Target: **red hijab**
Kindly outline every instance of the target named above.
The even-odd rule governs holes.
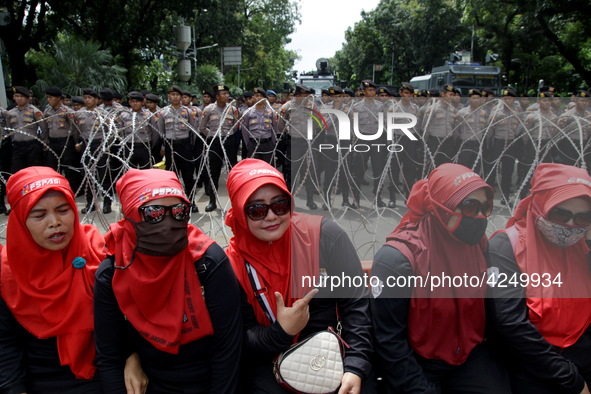
[[[120,309],[136,330],[158,349],[171,354],[178,354],[179,345],[185,344],[214,333],[194,264],[214,241],[193,225],[188,224],[189,244],[184,250],[172,257],[154,257],[136,252],[134,261],[126,270],[116,269],[112,284]],[[116,183],[117,192],[120,197],[124,219],[110,226],[110,231],[105,237],[109,253],[115,256],[117,267],[125,267],[131,260],[136,242],[135,227],[133,223],[142,221],[138,208],[147,201],[158,198],[171,197],[178,197],[187,202],[182,186],[174,172],[154,169],[141,170],[131,169]]]
[[[521,201],[507,227],[514,225],[519,234],[515,249],[516,261],[522,273],[543,275],[548,272],[552,281],[560,272],[561,286],[554,285],[547,287],[542,286],[534,287],[530,285],[526,289],[526,294],[530,320],[549,343],[564,349],[575,343],[591,323],[591,274],[589,262],[589,250],[584,239],[569,247],[558,247],[549,243],[537,229],[535,223],[540,214],[535,205],[546,215],[556,205],[572,198],[585,196],[591,199],[591,178],[585,170],[572,166],[544,163],[537,167],[532,180],[531,195]]]
[[[388,236],[386,244],[399,250],[411,263],[414,275],[420,276],[425,280],[430,276],[475,276],[482,278],[487,269],[487,265],[482,251],[486,248],[486,235],[480,245],[470,246],[460,242],[451,233],[455,228],[449,230],[446,225],[456,207],[471,193],[480,188],[486,188],[488,196],[492,199],[493,191],[479,176],[466,167],[455,164],[443,164],[431,173],[428,178],[417,182],[413,187],[407,203],[409,211],[403,218],[400,225]],[[466,360],[473,348],[483,340],[485,325],[484,299],[486,292],[486,282],[483,287],[457,288],[453,286],[439,287],[431,291],[430,286],[414,286],[409,310],[408,327],[409,342],[415,352],[426,358],[440,360],[452,365],[460,365]]]
[[[234,166],[229,175],[227,185],[232,207],[228,212],[225,221],[234,234],[226,251],[238,279],[248,298],[249,303],[253,306],[259,324],[267,326],[271,324],[255,297],[245,266],[245,259],[256,271],[258,276],[263,282],[262,286],[266,288],[265,294],[275,317],[277,313],[274,292],[279,292],[283,296],[286,306],[291,306],[295,300],[302,298],[311,288],[301,288],[301,277],[305,275],[318,275],[319,267],[319,240],[322,217],[293,213],[289,227],[281,239],[271,243],[259,240],[250,232],[244,208],[249,198],[257,189],[266,184],[274,184],[291,197],[282,175],[273,167],[259,159],[246,159]]]
[[[2,297],[19,323],[36,337],[42,339],[57,337],[57,345],[61,365],[68,365],[78,379],[91,379],[96,369],[93,363],[95,356],[93,312],[93,289],[96,271],[103,258],[104,238],[93,225],[80,225],[73,192],[66,179],[49,167],[29,167],[14,174],[7,183],[8,202],[13,209],[8,221],[6,247],[2,250],[1,267],[1,287]],[[55,190],[63,193],[75,212],[74,234],[68,246],[60,251],[51,251],[38,245],[31,236],[26,226],[27,216],[36,203],[49,190]]]

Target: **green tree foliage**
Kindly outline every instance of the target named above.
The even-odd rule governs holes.
[[[461,11],[453,2],[442,0],[381,0],[375,10],[361,13],[362,20],[345,33],[346,42],[332,60],[340,78],[346,79],[354,85],[364,79],[373,77],[373,64],[383,64],[383,71],[377,71],[375,75],[377,82],[389,83],[391,75],[392,54],[394,54],[394,75],[392,79],[394,83],[409,79],[415,75],[419,75],[437,65],[441,65],[451,52],[465,45],[466,27],[460,23]],[[354,73],[356,78],[350,78]]]
[[[391,75],[390,68],[394,52],[394,83],[430,72],[433,66],[443,65],[453,51],[471,49],[473,27],[474,31],[474,46],[473,61],[484,63],[486,53],[497,53],[501,56],[495,65],[501,66],[505,78],[504,83],[515,85],[523,92],[527,83],[529,89],[536,88],[538,80],[543,79],[563,92],[572,91],[586,84],[591,85],[591,26],[588,22],[591,12],[591,2],[585,0],[382,0],[373,11],[361,14],[361,21],[345,33],[346,41],[331,61],[341,79],[346,79],[351,86],[363,79],[372,77],[372,64],[383,64],[384,70],[375,74],[376,82],[389,83]]]
[[[109,49],[117,64],[126,69],[127,89],[139,89],[148,87],[157,92],[160,82],[175,78],[175,63],[182,55],[176,48],[173,27],[184,23],[194,28],[196,48],[218,44],[216,47],[192,52],[193,45],[187,52],[188,58],[196,58],[198,65],[210,64],[220,65],[220,48],[227,46],[242,46],[244,53],[243,69],[253,67],[258,71],[243,75],[248,84],[257,84],[260,78],[267,84],[282,82],[297,57],[294,53],[283,48],[300,17],[297,0],[197,0],[193,1],[161,0],[25,0],[20,1],[7,1],[7,18],[0,25],[0,38],[5,42],[10,62],[11,75],[14,84],[34,84],[37,78],[34,68],[25,64],[25,54],[31,49],[38,51],[43,47],[50,47],[58,31],[71,34],[100,44],[100,50]],[[237,67],[226,67],[225,73],[237,74]],[[156,60],[165,65],[164,71],[158,70]]]
[[[82,88],[90,87],[98,91],[101,87],[109,87],[116,91],[122,92],[126,91],[125,69],[115,65],[113,57],[108,50],[100,50],[100,44],[94,42],[82,40],[74,36],[60,34],[49,49],[30,53],[30,64],[37,66],[39,78],[33,88],[38,97],[44,97],[44,89],[50,86],[58,86],[66,93],[73,95],[82,95]]]
[[[283,47],[291,41],[288,36],[295,31],[295,24],[300,21],[299,4],[291,0],[244,0],[240,18],[245,27],[241,37],[236,45],[242,47],[243,63],[240,68],[251,69],[241,72],[240,85],[248,90],[258,86],[269,88],[282,85],[285,80],[289,79],[291,69],[299,57],[294,51],[287,50]],[[238,83],[237,76],[238,67],[226,67],[227,78]]]
[[[203,65],[198,67],[193,79],[194,83],[200,90],[205,89],[210,90],[213,86],[226,83],[224,77],[217,66],[209,65]]]
[[[34,81],[36,80],[35,70],[27,66],[25,62],[25,54],[31,49],[40,50],[39,44],[42,42],[52,38],[56,32],[46,21],[46,17],[49,11],[49,5],[47,1],[33,0],[20,0],[13,1],[7,0],[0,3],[1,7],[6,7],[6,11],[2,16],[2,21],[0,21],[0,38],[4,43],[8,57],[8,62],[12,71],[12,79],[14,85],[25,85],[25,80]]]

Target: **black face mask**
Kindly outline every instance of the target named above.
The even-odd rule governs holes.
[[[452,234],[461,242],[468,245],[473,246],[479,244],[486,232],[488,222],[486,218],[469,217],[463,216],[459,218],[459,223],[455,230]]]
[[[136,251],[143,254],[160,257],[165,256],[173,256],[179,253],[188,246],[188,230],[187,221],[179,221],[167,214],[161,222],[153,224],[148,223],[144,221],[135,223],[136,243]]]

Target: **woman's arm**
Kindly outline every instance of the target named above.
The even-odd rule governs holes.
[[[373,354],[370,311],[369,306],[369,293],[366,285],[368,281],[363,281],[361,286],[352,282],[352,286],[346,284],[339,289],[331,289],[330,293],[325,293],[332,285],[332,280],[326,284],[328,288],[319,293],[319,298],[324,293],[331,297],[337,297],[337,304],[342,324],[342,337],[349,346],[346,350],[344,364],[346,372],[353,373],[363,379],[367,378],[371,370],[371,359]],[[320,244],[320,265],[325,266],[329,277],[356,277],[363,278],[364,274],[356,250],[346,233],[335,223],[327,219],[323,219],[321,227]]]
[[[229,260],[223,250],[216,244],[211,244],[202,260],[206,259],[207,275],[203,283],[207,308],[211,319],[214,333],[211,339],[212,346],[210,355],[211,377],[210,392],[218,394],[233,393],[237,387],[239,373],[243,334],[242,321],[239,299],[239,286]],[[200,260],[196,265],[202,264]]]
[[[435,393],[435,387],[424,375],[421,367],[415,359],[413,350],[408,341],[408,310],[413,288],[409,286],[403,288],[395,287],[391,278],[407,277],[412,275],[412,268],[410,262],[395,248],[388,246],[383,246],[375,256],[371,272],[372,276],[379,278],[380,284],[372,293],[371,308],[375,349],[380,358],[381,374],[385,381],[389,392],[402,392],[411,394],[426,393]]]
[[[253,306],[249,303],[246,295],[242,287],[240,290],[240,299],[244,328],[245,335],[244,339],[245,351],[255,353],[264,353],[275,354],[287,350],[293,343],[294,336],[287,334],[277,320],[268,327],[259,324],[256,317]],[[276,297],[273,295],[268,295],[272,301]]]
[[[580,393],[586,384],[573,363],[560,355],[552,345],[548,343],[533,324],[529,321],[527,305],[524,288],[508,282],[515,273],[518,277],[521,272],[516,262],[511,244],[506,234],[501,233],[490,239],[488,253],[489,267],[497,267],[500,275],[506,275],[507,279],[502,285],[507,287],[494,286],[489,291],[490,296],[486,299],[487,315],[487,322],[503,339],[512,349],[514,354],[526,370],[541,381],[551,381],[563,387],[566,393]]]
[[[96,362],[100,379],[105,393],[122,394],[127,394],[124,377],[124,369],[128,353],[124,350],[128,344],[125,337],[125,318],[120,309],[112,287],[112,282],[114,271],[114,257],[111,256],[104,260],[97,270],[94,289],[94,316],[95,332]]]

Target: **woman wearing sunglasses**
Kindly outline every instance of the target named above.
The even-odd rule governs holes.
[[[286,350],[294,343],[330,326],[338,328],[337,305],[342,321],[342,337],[349,346],[346,350],[342,383],[339,393],[370,393],[375,380],[370,378],[372,349],[370,332],[371,327],[366,287],[330,289],[330,285],[316,289],[307,281],[302,282],[302,278],[314,276],[314,284],[323,284],[319,278],[344,275],[363,277],[363,271],[355,249],[344,231],[333,222],[320,216],[306,215],[293,212],[292,199],[282,175],[274,168],[262,160],[246,159],[234,166],[228,177],[228,190],[232,206],[226,217],[226,224],[231,227],[234,235],[230,242],[227,252],[240,283],[245,334],[245,345],[242,380],[240,386],[244,393],[287,393],[277,382],[273,374],[273,356]]]
[[[189,222],[191,206],[175,173],[167,171],[130,169],[115,185],[121,201],[124,218],[111,226],[110,231],[105,237],[109,255],[98,268],[94,296],[97,357],[97,364],[105,392],[126,394],[123,373],[123,361],[126,354],[134,350],[139,354],[143,369],[149,378],[147,393],[233,393],[237,386],[242,339],[242,321],[240,312],[238,283],[226,255],[218,245]]]
[[[420,393],[508,393],[509,387],[506,372],[499,367],[483,343],[485,327],[486,263],[484,254],[487,247],[486,231],[488,218],[492,210],[493,190],[475,173],[466,167],[455,164],[442,164],[427,177],[413,185],[407,204],[409,210],[399,225],[387,238],[387,242],[376,254],[372,268],[372,318],[374,330],[374,344],[389,392]]]
[[[589,263],[591,212],[591,178],[585,170],[571,166],[556,164],[540,164],[535,171],[532,181],[531,195],[520,202],[506,229],[495,234],[490,240],[490,272],[494,274],[494,286],[491,286],[492,298],[487,299],[489,315],[488,320],[492,328],[490,340],[503,358],[511,374],[511,383],[514,393],[589,393],[588,385],[591,381],[591,276]]]
[[[96,373],[93,314],[93,287],[95,283],[95,273],[104,256],[104,238],[93,225],[79,223],[74,194],[65,178],[48,167],[29,167],[14,174],[7,183],[8,200],[12,208],[8,224],[6,245],[1,254],[0,341],[0,393],[103,393],[101,384]],[[131,383],[131,370],[126,369],[125,373]],[[136,357],[130,357],[130,363],[137,362]]]

